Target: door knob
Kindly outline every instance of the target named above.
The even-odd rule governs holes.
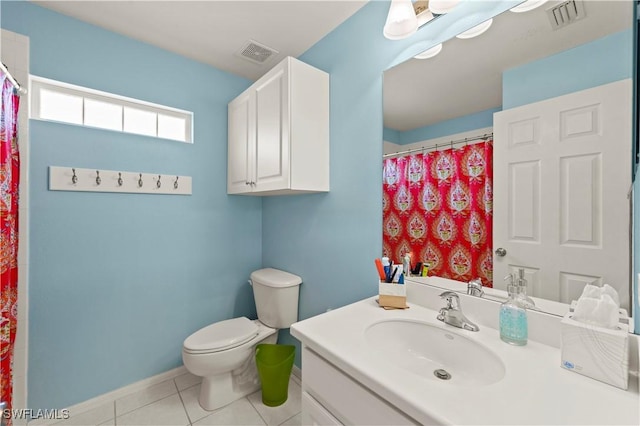
[[[506,249],[500,247],[495,250],[495,254],[500,257],[504,257],[507,253]]]

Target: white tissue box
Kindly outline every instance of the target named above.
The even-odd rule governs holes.
[[[576,321],[572,317],[574,312],[568,312],[561,321],[562,342],[561,351],[561,367],[578,373],[625,390],[628,388],[628,378],[629,356],[628,337],[629,331],[628,318],[624,318],[627,322],[621,321],[615,329],[609,329]]]

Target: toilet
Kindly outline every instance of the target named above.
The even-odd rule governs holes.
[[[202,379],[199,403],[206,410],[215,410],[260,389],[260,383],[255,363],[255,346],[261,343],[277,343],[278,329],[289,328],[298,318],[298,306],[299,286],[302,281],[300,277],[277,269],[268,268],[255,271],[251,274],[249,282],[252,286],[258,317],[257,321],[242,317],[220,321],[202,328],[186,338],[183,344],[182,355],[183,363],[188,371]]]

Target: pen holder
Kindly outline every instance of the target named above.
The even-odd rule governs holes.
[[[380,306],[386,309],[404,309],[408,308],[406,301],[406,286],[403,284],[381,282],[379,284],[379,295],[378,302]]]

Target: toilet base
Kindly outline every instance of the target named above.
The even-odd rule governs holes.
[[[199,398],[199,402],[202,408],[209,411],[216,410],[258,390],[261,388],[260,382],[255,383],[251,382],[236,386],[234,386],[232,375],[230,372],[216,376],[208,377],[203,377]]]
[[[255,361],[255,356],[250,356],[241,367],[233,371],[207,377],[203,377],[201,387],[199,398],[199,402],[202,408],[208,411],[212,411],[225,406],[241,398],[261,389],[261,386]],[[275,333],[258,343],[276,343],[278,334]]]

